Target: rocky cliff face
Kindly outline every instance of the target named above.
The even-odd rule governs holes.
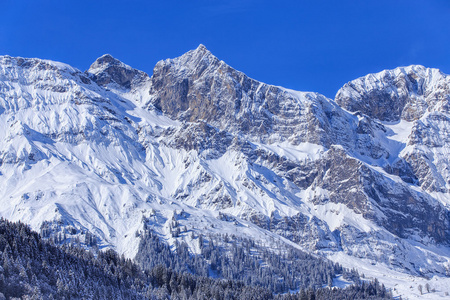
[[[448,161],[443,157],[448,145],[448,133],[449,122],[450,77],[435,69],[430,69],[420,66],[411,66],[369,75],[348,83],[338,91],[335,101],[347,110],[354,112],[358,111],[380,121],[399,122],[409,122],[411,128],[407,137],[404,141],[407,145],[399,156],[419,181],[419,185],[426,190],[432,192],[448,192]]]
[[[443,83],[435,82],[446,78],[441,73],[418,66],[371,75],[346,85],[337,93],[336,102],[348,109],[360,108],[357,117],[346,113],[331,101],[317,94],[296,93],[263,84],[249,78],[220,61],[202,46],[176,59],[159,62],[154,70],[151,93],[154,105],[172,118],[193,123],[202,120],[198,125],[176,133],[187,138],[176,137],[176,147],[191,150],[217,152],[219,156],[224,154],[233,137],[243,133],[248,141],[261,141],[267,143],[286,141],[296,145],[307,142],[330,148],[321,159],[310,165],[276,160],[261,151],[254,151],[248,156],[270,161],[270,168],[276,170],[278,174],[302,188],[320,189],[328,191],[327,197],[321,196],[312,200],[316,205],[329,202],[341,203],[368,219],[372,220],[389,231],[404,238],[411,232],[424,236],[431,235],[436,241],[447,242],[449,237],[447,210],[441,206],[431,209],[428,201],[401,183],[397,183],[364,164],[369,163],[401,175],[402,182],[411,183],[417,182],[417,178],[431,181],[442,180],[438,173],[430,175],[428,171],[419,170],[424,163],[423,158],[397,157],[398,153],[390,153],[387,129],[380,121],[395,120],[404,109],[409,109],[423,98],[428,97],[429,106],[436,106],[436,99],[444,98],[445,88],[439,93],[429,86],[431,81],[435,86],[442,87]],[[197,130],[192,135],[192,128],[205,128],[206,124],[217,126],[217,130]],[[248,126],[243,124],[262,121],[265,125],[261,127],[255,124]],[[375,109],[385,109],[392,115],[385,115]],[[344,150],[337,150],[332,144],[344,146]],[[433,224],[435,219],[441,219],[440,225]],[[425,132],[413,128],[412,134],[418,131]],[[430,218],[425,218],[425,212],[429,213]],[[359,115],[368,111],[370,115]],[[414,113],[419,116],[424,111]],[[290,124],[286,123],[287,118],[291,120]]]
[[[98,85],[102,86],[106,86],[111,84],[115,84],[121,87],[126,89],[130,89],[134,86],[138,85],[144,81],[148,80],[149,76],[145,73],[141,71],[134,69],[127,65],[114,58],[110,54],[106,54],[99,58],[92,64],[87,72]]]
[[[0,57],[0,126],[6,130],[0,132],[0,215],[29,223],[38,228],[43,221],[57,222],[60,231],[69,226],[96,235],[100,245],[113,247],[131,257],[136,253],[139,234],[145,223],[170,243],[185,241],[196,252],[195,242],[188,233],[230,233],[268,242],[268,249],[284,243],[294,244],[317,254],[333,258],[343,255],[357,262],[369,261],[415,275],[448,275],[450,262],[449,163],[447,156],[449,150],[448,77],[437,70],[414,66],[369,75],[346,84],[332,100],[315,93],[298,92],[258,82],[225,64],[201,45],[180,57],[158,62],[151,77],[107,55],[102,56],[84,73],[63,64],[43,60],[6,57]],[[174,219],[183,230],[174,235]]]
[[[252,79],[240,72],[235,70],[211,54],[204,46],[200,45],[197,49],[190,51],[178,58],[158,62],[151,79],[152,85],[150,92],[152,105],[174,119],[191,122],[202,120],[221,130],[238,134],[244,134],[248,140],[271,142],[282,141],[288,139],[293,143],[309,142],[330,145],[328,133],[333,131],[325,112],[332,113],[338,110],[322,95],[311,93],[300,93],[265,84]]]
[[[378,120],[394,122],[401,119],[411,122],[419,119],[428,111],[443,111],[448,112],[448,96],[450,93],[450,78],[438,70],[426,68],[422,66],[410,66],[408,67],[402,67],[392,70],[386,70],[376,74],[371,74],[352,81],[344,85],[337,93],[335,100],[340,106],[352,112],[358,111]]]

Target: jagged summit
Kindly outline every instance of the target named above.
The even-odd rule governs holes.
[[[101,68],[108,65],[122,65],[123,63],[109,54],[105,54],[98,58],[97,58],[95,62],[91,65],[90,70],[94,69]]]
[[[199,44],[199,46],[195,49],[188,51],[188,53],[191,52],[198,53],[196,54],[209,55],[213,55],[207,48],[205,45],[201,44]]]
[[[282,88],[259,82],[236,70],[214,56],[203,44],[196,49],[188,52],[179,57],[158,62],[153,71],[152,82],[150,93],[152,104],[158,109],[173,119],[194,122],[202,120],[221,130],[243,134],[257,140],[285,140],[289,138],[298,142],[305,141],[313,141],[320,144],[328,143],[322,139],[320,126],[329,126],[316,116],[309,116],[306,107],[319,106],[317,114],[322,114],[323,106],[332,106],[324,96],[317,94],[296,93]],[[306,135],[296,136],[300,129],[308,128]]]
[[[197,51],[206,51],[210,52],[209,51],[206,47],[206,46],[202,44],[198,44],[200,45],[194,50]]]
[[[364,76],[354,80],[344,85],[336,94],[335,101],[342,107],[353,112],[359,111],[372,117],[384,121],[397,121],[401,120],[412,121],[416,120],[423,116],[426,111],[442,110],[442,106],[447,107],[450,94],[450,77],[444,74],[438,69],[427,68],[420,65],[413,65],[405,67],[401,67],[391,70],[385,70],[381,72]]]
[[[181,57],[188,55],[198,56],[201,55],[213,56],[215,57],[212,53],[212,52],[208,50],[206,46],[202,44],[198,44],[200,45],[195,49],[189,51],[182,55]]]
[[[222,60],[222,62],[207,49],[204,45],[200,44],[196,49],[191,50],[176,58],[158,62],[155,68],[157,68],[159,64],[166,64],[168,63],[176,66],[179,70],[180,68],[184,69],[185,75],[197,76],[207,69],[212,70],[219,68],[221,64],[226,65]]]
[[[127,89],[131,89],[133,85],[138,85],[145,81],[149,79],[149,77],[145,72],[135,69],[115,58],[109,54],[105,54],[97,59],[90,67],[87,71],[88,74],[91,74],[92,80],[96,82],[99,86],[106,86],[110,84],[115,84],[123,88]]]

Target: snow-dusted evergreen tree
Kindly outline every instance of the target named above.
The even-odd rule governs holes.
[[[273,286],[280,290],[289,284],[273,285],[269,278],[267,287],[259,286],[257,279],[241,280],[215,279],[189,272],[176,272],[175,269],[182,270],[182,265],[187,263],[204,272],[209,272],[212,268],[202,259],[189,255],[187,245],[179,244],[176,253],[170,253],[170,249],[158,242],[149,232],[150,238],[147,242],[153,241],[152,255],[146,257],[150,263],[163,262],[145,270],[141,269],[137,264],[111,250],[94,253],[79,247],[68,244],[58,246],[42,239],[38,234],[22,223],[12,223],[0,218],[0,299],[20,298],[35,299],[215,299],[297,299],[305,293],[311,299],[347,299],[351,296],[360,299],[389,299],[393,297],[377,282],[369,283],[363,282],[345,289],[314,288],[304,289],[297,295],[274,295]],[[248,275],[249,260],[247,251],[255,249],[256,245],[244,240],[235,240],[236,249],[244,249],[244,251],[235,250],[234,256],[244,263],[244,267],[237,267],[228,273],[235,277],[236,270]],[[204,239],[205,251],[209,253],[209,259],[215,258],[215,273],[230,269],[217,255],[219,247],[218,240]],[[277,261],[273,256],[269,261]]]

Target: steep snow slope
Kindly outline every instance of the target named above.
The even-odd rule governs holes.
[[[215,57],[202,45],[178,58],[158,62],[151,77],[120,62],[109,55],[102,56],[85,73],[60,63],[36,59],[0,57],[0,129],[0,210],[0,215],[12,220],[22,220],[37,229],[46,221],[45,229],[65,231],[66,238],[84,237],[87,231],[97,236],[100,247],[114,247],[131,258],[136,254],[140,231],[145,221],[171,245],[177,239],[186,241],[194,252],[198,250],[189,233],[234,233],[271,244],[280,241],[355,267],[364,267],[364,273],[371,276],[379,275],[380,270],[391,270],[381,281],[390,286],[392,277],[408,285],[408,276],[448,276],[450,267],[447,147],[447,125],[448,78],[436,70],[415,66],[374,74],[347,84],[338,93],[334,101],[315,93],[298,92],[258,82],[233,69]],[[177,219],[183,229],[178,237],[172,234],[172,219]],[[393,107],[381,112],[380,100]]]

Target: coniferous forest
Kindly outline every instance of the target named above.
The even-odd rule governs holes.
[[[373,299],[392,299],[391,293],[376,281],[361,281],[356,271],[349,271],[339,266],[292,249],[281,255],[270,253],[248,240],[225,237],[226,242],[221,243],[218,237],[198,237],[202,251],[201,255],[191,255],[185,244],[177,244],[175,252],[159,240],[157,236],[148,228],[144,234],[136,261],[124,258],[112,250],[100,251],[89,250],[73,244],[56,244],[51,240],[44,239],[27,225],[0,219],[0,299],[198,299]],[[339,272],[356,283],[344,289],[330,288],[332,278]],[[296,291],[292,293],[292,287],[298,287]]]

